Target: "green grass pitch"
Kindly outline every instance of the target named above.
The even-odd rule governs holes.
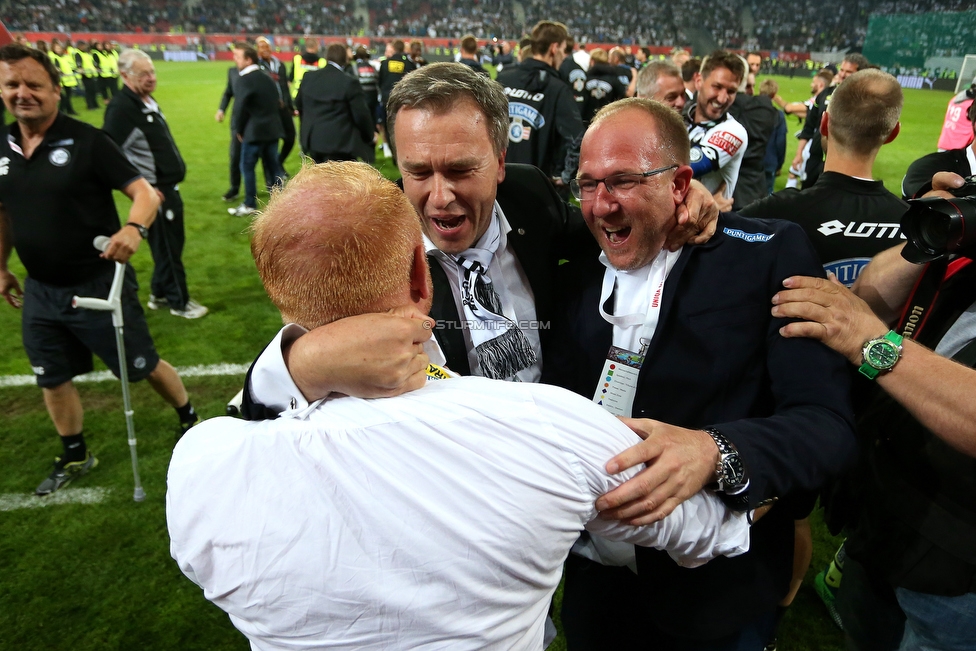
[[[71,504],[0,511],[0,650],[95,650],[248,649],[247,642],[191,582],[184,578],[169,556],[164,510],[165,476],[177,426],[174,413],[143,382],[133,387],[142,479],[147,501],[134,504],[119,385],[113,381],[78,385],[86,408],[85,437],[100,459],[99,467],[72,487],[108,491],[101,504]],[[161,357],[177,366],[250,362],[280,327],[280,318],[264,294],[250,258],[246,221],[228,216],[220,196],[228,186],[228,124],[213,121],[229,63],[158,63],[158,98],[188,165],[188,175],[181,187],[186,206],[187,241],[185,259],[191,295],[212,310],[204,320],[188,321],[155,311],[146,314]],[[60,447],[36,387],[1,388],[0,506],[10,504],[11,496],[27,496],[47,473]],[[883,148],[874,171],[898,195],[902,176],[910,161],[934,150],[950,93],[908,90],[898,140]],[[812,578],[837,547],[818,520],[814,526],[816,552],[807,581],[781,627],[779,649],[842,649],[842,640],[812,590]],[[206,418],[222,414],[225,402],[238,390],[243,376],[188,378],[186,383],[199,412]],[[0,376],[32,372],[21,346],[19,314],[4,304],[0,310]],[[142,284],[140,297],[147,300],[151,260],[147,245],[132,259]],[[808,97],[808,80],[779,78],[781,93],[789,102]],[[102,110],[85,112],[82,98],[74,98],[83,119],[101,126]],[[300,164],[296,151],[285,165],[294,174]],[[128,211],[128,200],[117,194],[121,215]],[[788,138],[787,162],[793,159],[795,140]],[[11,267],[22,281],[23,269],[14,258]],[[791,117],[790,133],[800,128]],[[396,175],[388,162],[383,173]]]

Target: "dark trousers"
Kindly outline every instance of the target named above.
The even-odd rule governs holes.
[[[99,92],[103,98],[107,101],[114,97],[117,92],[119,92],[117,78],[111,77],[98,77],[98,84]]]
[[[670,651],[761,651],[771,639],[775,623],[775,611],[771,611],[746,625],[733,635],[713,640],[702,641],[675,637],[659,629],[649,621],[642,596],[649,588],[627,567],[607,567],[570,553],[565,566],[565,578],[561,616],[568,651],[602,651],[606,649],[666,649]]]
[[[157,188],[164,194],[164,201],[155,220],[149,230],[148,242],[151,250],[154,263],[154,269],[151,282],[151,291],[154,296],[165,297],[171,308],[184,310],[189,297],[182,257],[185,240],[184,205],[178,189],[174,186]]]
[[[294,121],[293,112],[286,108],[280,108],[280,114],[282,123],[284,130],[284,134],[279,155],[279,161],[283,169],[284,163],[294,146],[296,138],[296,131]]]
[[[250,208],[257,208],[257,193],[255,168],[259,158],[262,162],[267,180],[269,170],[275,179],[271,185],[285,183],[285,173],[278,159],[278,140],[268,141],[243,142],[241,149],[241,173],[243,177],[245,189],[245,195],[244,205]]]
[[[98,108],[97,94],[98,90],[98,82],[96,77],[89,77],[83,76],[82,79],[86,104],[87,109],[94,109]]]
[[[74,110],[71,99],[71,94],[75,87],[67,88],[62,86],[61,91],[61,98],[59,107],[59,111],[68,115],[77,115],[77,112]]]
[[[230,185],[229,190],[230,194],[235,195],[239,193],[242,180],[241,169],[241,143],[232,131],[230,140],[229,153],[229,159],[230,165],[229,169],[230,181]],[[263,165],[266,187],[270,189],[274,185],[275,179],[273,170],[269,169],[267,165]]]

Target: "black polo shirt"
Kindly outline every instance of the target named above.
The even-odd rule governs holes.
[[[92,242],[97,235],[111,236],[121,228],[111,189],[122,189],[141,176],[107,134],[90,125],[60,114],[28,161],[21,151],[19,125],[14,122],[0,139],[0,201],[11,225],[12,243],[31,278],[55,286],[71,286],[85,282],[114,269],[111,261],[101,259]]]

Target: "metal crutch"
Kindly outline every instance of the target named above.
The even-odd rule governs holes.
[[[125,416],[134,480],[134,501],[140,502],[145,499],[145,493],[141,485],[138,468],[137,443],[135,435],[128,378],[126,354],[124,346],[123,319],[121,300],[121,293],[124,279],[126,264],[116,262],[115,272],[108,299],[73,296],[72,307],[103,311],[111,311],[116,337]],[[97,236],[93,243],[96,249],[103,252],[110,242],[110,238],[103,236]]]

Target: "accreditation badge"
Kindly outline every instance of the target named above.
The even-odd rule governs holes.
[[[594,394],[593,401],[615,416],[631,417],[638,379],[641,367],[645,359],[644,355],[611,345],[604,365],[603,372]]]

